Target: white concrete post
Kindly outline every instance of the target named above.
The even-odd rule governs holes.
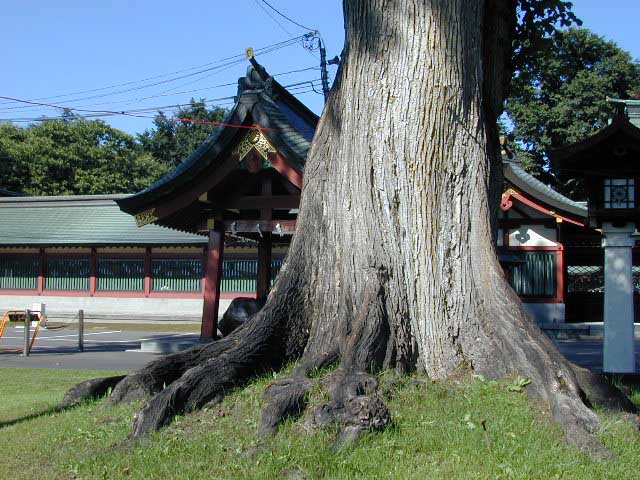
[[[603,237],[602,244],[604,251],[604,333],[603,372],[618,373],[630,373],[635,372],[634,337],[634,306],[633,302],[634,290],[632,274],[632,249],[635,244],[635,238],[631,236],[635,231],[635,224],[628,223],[622,227],[614,227],[609,223],[603,223],[602,230]]]

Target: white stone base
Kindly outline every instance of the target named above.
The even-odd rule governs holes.
[[[0,295],[0,314],[7,310],[32,308],[33,303],[45,303],[47,316],[50,320],[75,318],[79,309],[83,309],[86,321],[148,321],[152,320],[161,321],[188,321],[201,322],[203,299],[179,298],[149,298],[93,297],[49,296],[14,295]],[[219,315],[222,316],[232,300],[223,298],[220,302]]]

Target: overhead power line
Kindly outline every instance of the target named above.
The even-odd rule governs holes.
[[[148,116],[140,115],[143,113],[172,108],[177,108],[190,105],[190,103],[182,104],[176,104],[125,110],[121,111],[103,110],[95,110],[65,106],[67,105],[52,104],[6,96],[0,96],[0,99],[57,109],[81,113],[80,117],[90,118],[94,118],[114,116],[118,115],[142,118],[154,118],[154,116]],[[318,93],[314,88],[319,85],[320,78],[283,86],[292,91],[293,94],[309,93],[311,91]],[[0,119],[0,122],[32,122],[57,119],[63,119],[68,117],[62,116],[57,117],[9,118]],[[210,103],[235,99],[235,96],[228,96],[204,101]],[[305,87],[308,90],[302,91]]]
[[[144,79],[126,82],[108,86],[85,90],[77,92],[37,98],[33,99],[37,101],[42,100],[47,100],[91,93],[137,84],[189,71],[190,73],[140,86],[129,88],[115,92],[110,92],[98,95],[75,99],[67,100],[67,102],[72,102],[114,95],[142,89],[164,84],[230,66],[244,62],[245,58],[245,54],[238,54],[205,64],[191,67],[169,73],[148,77]],[[256,49],[256,54],[267,54],[294,44],[306,38],[306,35],[301,35],[280,42]],[[0,105],[14,103],[12,102],[2,102]],[[195,72],[191,70],[200,69]],[[6,110],[12,107],[5,107]]]
[[[163,93],[142,97],[108,101],[85,104],[75,106],[72,108],[81,108],[106,105],[127,104],[137,103],[156,98],[181,95],[200,91],[211,90],[224,87],[237,85],[237,82],[230,82],[221,84],[183,91],[170,93]],[[272,76],[283,76],[295,73],[299,73],[311,70],[318,70],[320,67],[307,67],[305,68],[292,70],[273,74]],[[57,107],[47,107],[27,105],[21,107],[20,113],[28,111],[41,110],[44,108],[59,108]],[[0,114],[5,113],[5,114],[14,113],[15,108],[10,109],[0,109]]]
[[[260,1],[280,16],[288,21],[293,24],[299,27],[308,31],[314,31],[317,29],[314,29],[307,27],[292,19],[277,9],[267,1],[265,0],[260,0]]]

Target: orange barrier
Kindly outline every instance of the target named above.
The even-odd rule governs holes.
[[[18,321],[25,322],[25,310],[9,310],[4,313],[0,322],[0,339],[1,339],[8,322],[13,321]],[[34,312],[32,315],[38,318],[38,322],[36,326],[29,345],[29,351],[32,350],[36,337],[43,322],[46,322],[46,315],[42,315]],[[0,351],[9,352],[14,352],[19,353],[23,352],[23,349],[6,349]]]

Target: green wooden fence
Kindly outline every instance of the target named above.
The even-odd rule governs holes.
[[[201,259],[153,259],[151,265],[152,291],[157,292],[197,292],[201,291],[202,269],[203,268]]]
[[[164,258],[151,260],[151,289],[155,292],[199,292],[202,287],[203,264],[200,258],[171,259]],[[96,268],[96,290],[101,291],[144,292],[144,258],[98,258]],[[90,258],[66,258],[48,257],[45,261],[45,290],[80,291],[89,289]],[[0,256],[0,290],[33,290],[37,289],[39,258],[35,255]],[[220,291],[228,293],[256,293],[257,259],[225,259],[223,263],[223,273]],[[271,271],[271,283],[273,283],[283,263],[282,259],[273,259]]]
[[[37,289],[37,283],[39,264],[39,260],[37,256],[25,255],[14,255],[12,256],[0,256],[0,289],[5,290],[33,290]]]
[[[255,293],[257,286],[257,260],[251,259],[229,259],[223,261],[223,274],[221,284],[221,291],[227,293]],[[280,259],[273,259],[271,269],[271,283],[272,285],[284,261]]]
[[[101,259],[97,260],[97,291],[129,291],[133,292],[140,291],[144,291],[144,259]]]
[[[80,291],[89,289],[89,276],[90,262],[88,258],[48,258],[46,261],[45,286],[45,290],[59,290]]]

